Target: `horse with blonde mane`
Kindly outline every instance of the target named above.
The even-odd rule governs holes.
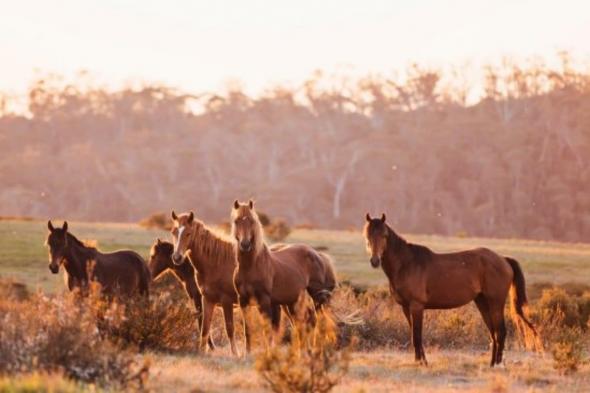
[[[247,350],[250,351],[250,338],[246,313],[246,307],[255,299],[261,313],[271,321],[273,330],[277,331],[280,323],[280,307],[284,306],[291,320],[296,314],[296,306],[306,291],[313,300],[317,311],[327,303],[337,283],[332,262],[326,254],[320,253],[309,246],[300,244],[290,245],[282,245],[274,249],[267,246],[264,241],[263,228],[254,207],[253,201],[243,204],[235,200],[231,216],[232,233],[237,242],[237,268],[234,275],[234,281],[243,313]]]
[[[238,355],[238,351],[235,343],[234,330],[233,305],[237,303],[237,296],[233,282],[233,275],[236,265],[236,256],[233,241],[220,234],[216,233],[202,222],[195,218],[193,212],[185,213],[178,215],[172,210],[173,227],[171,231],[173,238],[173,250],[172,259],[175,265],[181,265],[184,258],[188,258],[196,270],[196,279],[202,298],[202,306],[203,314],[201,326],[201,334],[200,347],[204,350],[209,339],[212,316],[216,305],[221,305],[224,317],[226,332],[230,342],[232,354]]]

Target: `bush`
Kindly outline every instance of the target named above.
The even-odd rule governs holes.
[[[348,370],[350,358],[348,350],[338,350],[335,327],[332,321],[321,313],[314,329],[305,324],[299,324],[291,333],[291,343],[287,346],[280,346],[268,347],[258,354],[256,361],[256,369],[272,391],[281,393],[288,392],[298,392],[321,393],[329,392],[333,387],[337,385]]]
[[[541,297],[537,303],[535,309],[536,319],[542,321],[541,325],[545,325],[548,322],[559,327],[567,326],[568,327],[580,327],[586,324],[581,319],[578,303],[575,297],[570,295],[562,288],[558,287],[543,290]]]
[[[53,299],[40,294],[32,295],[30,300],[21,303],[0,298],[0,374],[7,374],[60,371],[65,377],[81,381],[120,388],[141,387],[148,372],[148,364],[137,364],[134,354],[130,351],[121,349],[111,341],[104,338],[98,328],[95,314],[94,297],[82,298],[76,292],[66,294],[63,298]],[[104,311],[105,318],[120,318],[116,309],[109,308]]]
[[[147,349],[172,352],[197,350],[198,334],[196,316],[185,300],[181,301],[171,293],[166,291],[152,296],[148,299],[142,298],[131,299],[125,305],[112,305],[120,310],[117,318],[105,315],[104,311],[100,311],[101,315],[99,325],[101,332],[114,342],[123,347],[136,346],[141,350]]]
[[[273,221],[268,225],[264,228],[266,236],[271,240],[276,242],[284,240],[291,232],[291,229],[288,225],[284,220],[279,219]]]
[[[30,294],[25,284],[20,283],[9,279],[4,279],[0,278],[0,299],[16,301],[24,301],[29,299]]]
[[[172,228],[173,224],[172,220],[168,214],[160,212],[151,215],[141,220],[138,224],[143,227],[148,229],[152,229],[169,230]]]
[[[59,374],[53,374],[31,373],[33,374],[19,375],[12,377],[6,377],[0,378],[0,393],[69,393],[96,392],[96,389],[91,389],[87,386],[72,381],[65,378]]]
[[[551,353],[554,361],[553,365],[556,370],[563,374],[567,374],[577,371],[578,368],[582,361],[584,344],[582,334],[580,328],[564,328],[561,332],[555,343],[551,347]]]

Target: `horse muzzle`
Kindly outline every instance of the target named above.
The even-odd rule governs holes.
[[[173,263],[178,266],[181,265],[182,265],[184,259],[183,256],[179,253],[173,253],[172,258]]]
[[[243,241],[239,242],[239,250],[242,252],[250,252],[252,249],[252,242],[250,241]]]
[[[50,263],[49,266],[50,271],[54,274],[57,274],[59,271],[59,264],[56,264]]]
[[[377,268],[379,267],[381,263],[381,258],[379,257],[374,257],[376,256],[370,258],[371,267],[372,266],[373,268]]]

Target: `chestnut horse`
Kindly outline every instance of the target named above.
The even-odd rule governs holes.
[[[147,296],[149,293],[150,273],[146,264],[142,257],[134,251],[128,250],[122,250],[109,253],[103,253],[94,248],[84,244],[68,231],[68,223],[64,222],[62,228],[55,228],[49,220],[48,223],[49,233],[46,240],[46,244],[49,248],[49,268],[52,273],[57,274],[61,265],[65,267],[67,286],[71,291],[75,288],[86,289],[90,281],[95,281],[99,283],[103,293],[113,295],[132,295],[137,293]]]
[[[367,212],[364,230],[371,265],[376,269],[381,265],[389,281],[391,293],[396,302],[402,306],[403,312],[410,326],[416,361],[427,364],[422,342],[422,329],[423,313],[425,309],[448,309],[460,307],[474,300],[490,333],[492,343],[491,366],[501,363],[506,334],[504,315],[504,307],[509,290],[511,294],[513,310],[512,316],[522,332],[526,329],[536,337],[537,333],[523,313],[523,308],[527,302],[524,275],[518,262],[514,259],[501,256],[486,248],[442,254],[436,253],[424,246],[409,243],[386,224],[385,214],[380,218],[372,218]]]
[[[246,204],[241,204],[235,200],[231,216],[232,233],[237,242],[237,256],[238,266],[234,275],[234,283],[239,296],[240,306],[244,314],[245,332],[248,352],[250,348],[250,339],[246,319],[246,308],[252,299],[256,301],[261,313],[270,320],[274,330],[278,330],[281,320],[275,316],[280,315],[280,307],[285,305],[288,317],[292,318],[296,315],[295,308],[302,294],[307,291],[314,302],[316,310],[321,308],[329,299],[336,285],[335,273],[330,258],[307,245],[281,245],[275,249],[269,247],[264,243],[262,226],[251,200]]]
[[[167,272],[171,272],[182,285],[187,295],[193,302],[197,316],[198,325],[200,331],[202,328],[202,297],[197,285],[195,276],[196,272],[191,263],[185,259],[179,266],[172,262],[173,244],[166,241],[162,241],[158,238],[152,246],[150,250],[150,256],[148,265],[153,282]],[[212,338],[209,338],[208,343],[210,350],[215,348]]]
[[[194,217],[193,212],[184,213],[177,216],[173,210],[172,215],[174,223],[172,230],[174,248],[172,258],[174,264],[178,265],[182,264],[184,258],[188,257],[196,272],[197,283],[202,296],[203,313],[200,346],[204,349],[209,337],[213,312],[216,305],[221,305],[224,315],[226,332],[230,342],[231,350],[234,355],[238,354],[234,336],[233,305],[237,303],[237,295],[233,283],[233,274],[236,264],[236,257],[233,242],[221,235],[214,232]]]

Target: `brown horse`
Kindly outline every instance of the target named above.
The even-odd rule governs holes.
[[[224,315],[226,331],[231,345],[231,350],[234,355],[238,354],[234,336],[233,306],[237,301],[237,295],[233,283],[233,274],[236,264],[236,257],[233,242],[221,235],[214,232],[194,217],[193,212],[176,215],[173,210],[172,215],[174,222],[172,230],[174,248],[172,256],[173,262],[178,265],[182,264],[184,257],[188,257],[196,271],[196,278],[198,286],[202,295],[203,313],[200,346],[204,349],[204,344],[208,341],[213,312],[216,305],[221,305]]]
[[[524,275],[517,260],[501,256],[488,249],[482,248],[452,253],[438,254],[423,246],[409,243],[397,234],[386,223],[385,213],[381,218],[372,218],[367,212],[364,233],[367,243],[367,251],[371,254],[370,263],[375,269],[381,265],[389,280],[391,293],[397,303],[401,305],[405,316],[410,326],[416,361],[427,364],[422,342],[422,332],[423,310],[428,309],[448,309],[460,307],[474,300],[490,333],[492,342],[491,366],[501,363],[506,334],[504,315],[504,307],[509,290],[511,292],[514,320],[520,326],[525,326],[536,337],[536,332],[533,326],[525,317],[523,309],[527,302]]]
[[[179,266],[172,262],[173,244],[169,242],[157,239],[150,249],[150,257],[148,265],[153,280],[156,280],[167,272],[171,272],[182,285],[187,295],[193,302],[196,312],[199,329],[201,330],[202,316],[202,297],[197,285],[195,274],[195,270],[191,263],[185,260]],[[215,347],[211,337],[209,337],[208,344],[210,349],[214,349]]]
[[[137,293],[147,296],[149,293],[150,273],[146,264],[142,257],[134,251],[128,250],[122,250],[109,253],[102,253],[95,248],[84,244],[68,231],[68,223],[64,222],[62,228],[55,228],[49,220],[48,223],[49,233],[46,240],[46,244],[49,248],[49,268],[53,274],[57,274],[61,265],[65,267],[67,286],[71,291],[75,288],[86,289],[90,281],[95,281],[100,284],[103,293],[113,295],[132,295]]]
[[[235,288],[238,292],[240,305],[244,314],[245,329],[248,352],[250,348],[250,337],[246,321],[246,308],[252,299],[257,302],[260,312],[270,320],[275,332],[280,325],[280,307],[285,306],[290,319],[295,315],[295,308],[302,294],[307,290],[317,309],[321,308],[329,299],[336,284],[335,274],[332,263],[328,256],[320,253],[306,245],[281,245],[275,249],[270,248],[264,243],[262,226],[251,200],[246,204],[241,204],[235,200],[231,216],[232,233],[237,242],[237,254],[238,266],[234,275]]]

